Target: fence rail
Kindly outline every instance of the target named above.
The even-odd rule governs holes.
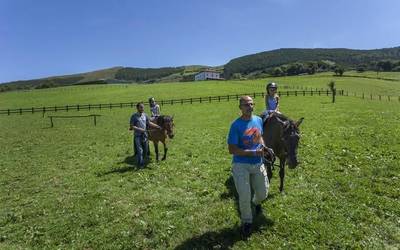
[[[24,108],[4,109],[0,110],[0,115],[22,114],[29,113],[33,114],[36,113],[43,113],[43,117],[46,112],[72,111],[97,110],[119,108],[124,108],[128,107],[133,108],[137,102],[121,102],[119,103],[109,103],[87,104],[80,104],[57,106],[35,107],[28,108]],[[254,97],[252,98],[260,97],[264,97],[265,93],[263,92],[255,92],[251,93],[231,94],[214,96],[198,97],[187,98],[177,99],[171,99],[159,100],[158,104],[162,106],[164,105],[168,105],[201,103],[218,102],[223,101],[238,100],[240,96],[247,95]],[[328,96],[333,94],[330,90],[310,90],[298,90],[278,91],[278,95],[282,97],[287,96]],[[337,95],[343,95],[345,94],[343,90],[337,90]]]

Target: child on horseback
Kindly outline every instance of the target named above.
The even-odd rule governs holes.
[[[149,98],[149,103],[151,114],[151,119],[152,121],[156,120],[157,117],[160,116],[160,106],[156,103],[154,98],[152,97]]]
[[[261,116],[264,123],[272,114],[276,113],[280,114],[279,109],[279,97],[277,93],[277,89],[278,87],[276,83],[272,82],[267,84],[266,88],[265,103],[266,109],[262,114]]]

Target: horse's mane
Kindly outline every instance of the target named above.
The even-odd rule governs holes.
[[[281,113],[274,113],[273,116],[274,117],[278,118],[282,121],[293,121],[293,120],[289,118],[285,115]]]
[[[171,116],[165,115],[161,115],[157,117],[156,123],[160,126],[161,126],[165,123],[163,122],[170,122],[168,121],[172,120]]]

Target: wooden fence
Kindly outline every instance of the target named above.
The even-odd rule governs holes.
[[[24,108],[4,109],[0,110],[0,115],[22,114],[31,113],[31,114],[38,113],[43,113],[43,117],[46,112],[73,111],[83,111],[100,110],[118,108],[125,108],[127,107],[134,108],[137,102],[122,102],[118,103],[111,103],[89,104],[78,104],[59,106],[34,107],[28,108]],[[255,92],[251,93],[231,94],[224,95],[201,97],[184,98],[180,99],[175,99],[159,100],[158,104],[162,106],[164,105],[168,105],[202,103],[219,102],[224,101],[239,100],[240,96],[247,95],[254,97],[252,98],[260,97],[264,97],[265,93],[263,92]],[[289,90],[287,91],[278,91],[278,95],[282,97],[287,96],[328,96],[333,94],[330,90]],[[337,90],[337,95],[344,95],[344,90]],[[148,103],[143,103],[146,105]]]

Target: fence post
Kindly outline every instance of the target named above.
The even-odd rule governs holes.
[[[295,90],[295,96],[297,96],[297,90]]]
[[[51,127],[55,126],[53,124],[53,119],[52,118],[54,117],[50,116],[51,126]]]
[[[313,90],[311,88],[311,96],[313,96]]]
[[[305,96],[305,91],[303,89],[303,96]]]
[[[209,104],[211,101],[211,96],[209,96]]]
[[[231,100],[230,99],[230,96],[228,94],[227,96],[227,101]]]
[[[18,109],[20,110],[20,115],[22,115],[22,108]]]
[[[80,109],[80,105],[78,103],[77,108],[78,112]]]
[[[102,106],[101,102],[99,105],[99,109],[101,110]]]
[[[66,110],[68,113],[68,110],[69,106],[67,104],[66,106]]]
[[[220,103],[220,96],[218,96],[218,100]]]
[[[164,101],[162,99],[161,101],[161,106],[165,105],[164,104]]]
[[[113,108],[112,107],[112,104],[110,102],[109,104],[109,109]]]
[[[379,99],[381,102],[381,95],[379,95]]]
[[[372,99],[372,94],[370,94],[370,98],[372,101],[373,97]]]
[[[388,96],[388,101],[390,101],[390,96]]]
[[[289,96],[289,91],[287,91],[287,96]]]
[[[202,103],[202,98],[201,96],[199,102]]]
[[[172,106],[174,104],[174,100],[172,98],[170,102],[171,104]]]
[[[8,114],[9,116],[10,114],[10,109],[7,110]],[[400,100],[400,95],[399,97],[399,102]]]
[[[34,112],[34,107],[32,107],[32,115]]]
[[[256,93],[254,91],[253,95],[253,98],[256,98]]]
[[[96,119],[96,115],[92,116],[94,117],[94,124],[96,127],[97,124]]]
[[[364,99],[364,93],[362,93],[362,99]]]
[[[321,95],[321,91],[319,89],[318,91],[318,95],[320,96]]]
[[[57,106],[54,106],[54,111],[57,112]]]
[[[190,98],[190,104],[194,103],[193,102],[193,98]]]
[[[183,105],[183,99],[181,99],[181,105]]]

